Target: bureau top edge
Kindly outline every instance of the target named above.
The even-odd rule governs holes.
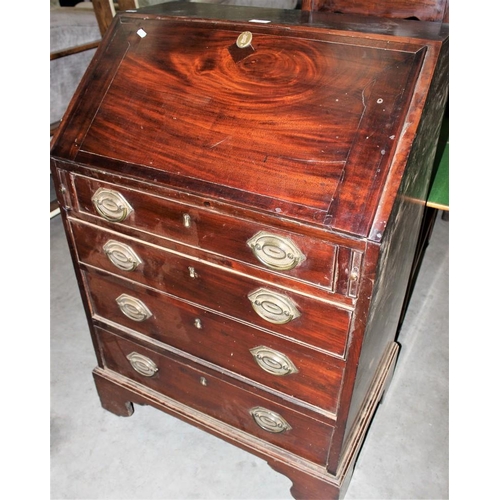
[[[145,7],[136,10],[118,11],[117,15],[123,23],[128,16],[159,17],[166,16],[170,17],[187,18],[194,20],[218,22],[249,23],[255,26],[261,24],[283,25],[297,29],[324,29],[340,31],[369,36],[378,35],[402,37],[433,41],[442,41],[449,36],[449,24],[440,22],[428,22],[415,19],[405,19],[383,18],[364,15],[317,11],[305,11],[298,9],[285,9],[254,7],[247,7],[232,5],[218,5],[192,2],[181,2],[177,1]]]

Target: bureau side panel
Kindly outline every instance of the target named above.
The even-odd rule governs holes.
[[[395,340],[413,263],[432,173],[432,168],[448,93],[448,43],[442,47],[441,62],[437,68],[425,107],[417,136],[410,153],[409,159],[381,245],[373,294],[369,310],[367,323],[362,346],[346,429],[345,438],[348,436],[362,405],[378,365],[388,345]]]

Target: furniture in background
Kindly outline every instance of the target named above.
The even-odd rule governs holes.
[[[311,500],[341,497],[345,492],[364,438],[394,369],[400,346],[395,341],[433,171],[433,163],[448,92],[448,27],[437,23],[322,13],[308,16],[297,10],[261,9],[175,2],[117,14],[102,40],[105,46],[84,78],[52,143],[51,161],[62,217],[98,362],[93,374],[102,407],[118,415],[131,416],[135,404],[148,404],[214,434],[262,458],[291,479],[293,497]]]
[[[101,34],[104,35],[117,11],[134,10],[148,6],[156,5],[162,3],[166,3],[173,0],[96,0],[92,0],[95,14]]]
[[[432,180],[430,192],[427,201],[427,206],[433,209],[443,211],[442,217],[447,220],[449,216],[449,124],[448,109],[446,109],[437,150],[435,172]]]
[[[51,0],[50,13],[50,113],[51,135],[59,123],[80,81],[90,62],[101,39],[101,36],[91,2],[81,2],[73,7],[61,7],[58,1]]]
[[[381,18],[412,19],[423,21],[445,23],[449,23],[449,0],[302,0],[302,9],[308,11],[334,12],[337,13],[373,16]]]
[[[110,25],[117,11],[133,10],[165,3],[172,0],[92,0],[99,25],[102,34],[104,34]],[[263,7],[283,9],[294,9],[297,5],[297,0],[186,0],[192,3],[207,3],[221,5],[233,5],[246,6]]]

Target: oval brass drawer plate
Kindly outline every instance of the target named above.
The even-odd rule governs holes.
[[[92,197],[92,202],[95,208],[100,215],[110,222],[120,222],[126,219],[134,210],[121,193],[111,189],[99,188]]]
[[[288,423],[282,416],[275,412],[266,409],[262,407],[255,407],[250,410],[250,414],[251,414],[256,424],[264,430],[268,432],[275,433],[280,433],[291,430],[292,428]]]
[[[136,352],[133,352],[129,354],[128,353],[127,357],[133,369],[140,374],[148,377],[152,377],[158,372],[158,368],[156,364],[149,358]]]
[[[140,300],[136,298],[126,294],[121,294],[116,300],[117,303],[122,313],[129,318],[135,321],[141,322],[146,320],[152,316],[152,314],[148,307]]]
[[[113,265],[114,265],[120,269],[127,271],[134,271],[142,262],[142,261],[135,251],[130,246],[114,240],[109,240],[103,247],[104,252]]]
[[[293,269],[302,263],[306,258],[293,241],[287,238],[263,231],[260,231],[247,241],[247,245],[251,248],[253,253],[257,259],[270,269],[280,271],[284,271]]]
[[[300,312],[290,298],[273,291],[262,288],[249,294],[248,297],[255,312],[261,317],[267,321],[274,324],[285,324],[299,317],[300,317]]]
[[[298,370],[290,359],[284,354],[265,346],[259,346],[249,350],[251,353],[258,365],[265,371],[274,375],[283,376],[298,373]]]

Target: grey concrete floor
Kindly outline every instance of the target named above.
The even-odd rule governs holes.
[[[56,216],[51,221],[51,393],[51,499],[291,499],[289,479],[275,472],[262,460],[179,420],[147,406],[136,406],[132,417],[118,417],[101,408],[91,374],[96,363],[60,217]],[[346,499],[448,499],[449,436],[448,387],[448,246],[449,224],[438,216],[399,339],[401,350],[393,380],[376,415],[358,460]]]

